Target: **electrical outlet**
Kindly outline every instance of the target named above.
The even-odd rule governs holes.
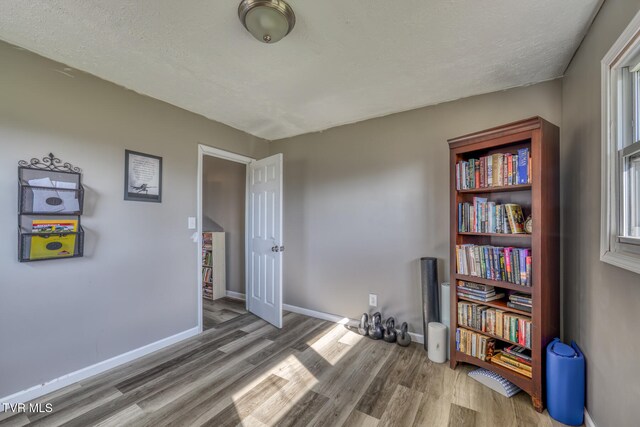
[[[369,294],[369,305],[373,307],[377,307],[377,295],[375,294]]]

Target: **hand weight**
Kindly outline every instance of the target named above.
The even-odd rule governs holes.
[[[369,327],[369,318],[367,313],[363,313],[359,324],[357,330],[360,335],[366,336],[368,335]]]
[[[383,337],[384,341],[391,343],[396,342],[397,337],[397,333],[395,329],[395,321],[393,317],[391,317],[387,319],[386,324],[384,335]]]
[[[383,338],[384,333],[384,329],[382,325],[382,317],[380,312],[377,312],[372,315],[370,323],[369,336],[373,339],[377,340]]]
[[[408,332],[408,326],[407,322],[403,322],[400,329],[400,333],[398,333],[397,338],[397,344],[401,346],[406,347],[410,345],[411,341],[411,337]]]

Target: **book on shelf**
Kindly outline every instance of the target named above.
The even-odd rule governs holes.
[[[202,241],[203,248],[208,249],[206,250],[211,250],[212,246],[212,233],[210,232],[203,232],[203,236]]]
[[[501,360],[502,360],[506,363],[517,368],[525,370],[530,371],[532,370],[532,366],[530,362],[527,362],[521,361],[511,355],[507,353],[501,352],[500,356]]]
[[[210,251],[204,250],[203,253],[203,266],[207,267],[211,267],[212,265],[212,252]]]
[[[486,245],[463,244],[461,245],[456,245],[456,270],[458,274],[483,278],[491,280],[508,282],[524,286],[531,286],[531,265],[532,261],[531,256],[531,250],[527,248],[505,247]]]
[[[504,298],[505,294],[503,293],[498,294],[491,296],[485,297],[481,297],[476,295],[470,294],[468,294],[464,292],[458,291],[458,295],[462,296],[466,298],[475,300],[481,302],[489,302],[499,300],[503,298]]]
[[[532,310],[532,296],[527,294],[519,293],[514,293],[509,296],[509,301],[507,304],[508,307],[524,311],[531,312]]]
[[[475,303],[460,301],[457,304],[457,325],[469,327],[494,336],[500,337],[507,341],[518,344],[524,347],[531,348],[531,319],[522,315],[511,313],[507,311],[489,307],[480,303]]]
[[[533,306],[532,305],[532,297],[531,295],[518,292],[515,292],[509,296],[509,301],[523,305]]]
[[[212,281],[212,268],[210,267],[204,267],[202,271],[203,281],[203,282],[207,283],[211,283]]]
[[[496,293],[494,286],[483,285],[462,281],[457,281],[457,291],[458,295],[462,296],[482,302],[487,302],[501,299],[506,295],[503,293]],[[482,287],[484,288],[477,288]]]
[[[507,307],[518,310],[523,311],[530,313],[532,312],[532,306],[523,305],[516,303],[512,302],[508,302],[507,305]]]
[[[520,205],[516,204],[509,203],[504,205],[509,226],[510,229],[513,234],[524,234],[525,232],[524,224],[525,222],[523,211]]]
[[[456,163],[456,186],[457,190],[475,189],[527,184],[531,182],[530,165],[530,154],[528,148],[518,149],[517,154],[513,153],[496,153],[475,159],[474,158]]]
[[[482,197],[473,197],[473,203],[466,202],[458,204],[458,232],[488,233],[511,234],[520,234],[524,233],[524,217],[522,207],[516,204],[498,204]]]
[[[530,168],[529,148],[518,149],[517,172],[517,184],[526,184],[530,182],[529,178],[530,174],[529,172]]]
[[[531,364],[532,359],[531,356],[531,351],[521,346],[512,345],[502,349],[503,352],[516,360],[526,363]]]
[[[483,361],[488,360],[493,356],[495,348],[495,339],[463,328],[456,328],[456,350],[473,357],[475,357]]]
[[[502,352],[498,352],[491,357],[491,362],[502,367],[518,373],[532,379],[532,373],[531,369],[526,369],[520,368],[506,361]]]

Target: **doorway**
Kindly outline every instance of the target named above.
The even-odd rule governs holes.
[[[282,327],[282,252],[284,248],[282,241],[282,154],[259,160],[199,144],[198,175],[198,216],[197,220],[198,252],[198,322],[200,330],[210,329],[249,311],[268,321],[278,327]]]

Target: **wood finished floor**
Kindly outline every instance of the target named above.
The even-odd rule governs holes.
[[[279,330],[251,314],[237,314],[231,319],[217,323],[200,335],[38,399],[33,402],[52,403],[54,411],[48,414],[36,413],[0,414],[0,426],[44,425],[49,426],[262,426],[559,426],[546,415],[535,412],[527,395],[522,393],[509,400],[467,377],[470,367],[460,367],[454,371],[445,364],[435,364],[429,361],[423,348],[415,344],[407,348],[361,337],[344,326],[292,313],[284,315],[284,327]]]
[[[245,301],[229,298],[223,298],[215,300],[203,299],[203,329],[206,330],[210,329],[220,324],[247,313],[245,306]]]

